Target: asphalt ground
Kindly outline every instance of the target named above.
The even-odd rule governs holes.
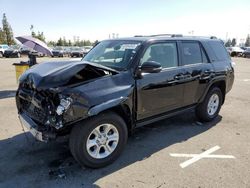
[[[204,124],[197,122],[196,117],[190,112],[137,129],[135,133],[129,137],[127,146],[120,158],[111,165],[104,168],[95,170],[81,167],[77,164],[70,154],[67,143],[63,140],[49,144],[37,142],[29,133],[24,133],[18,119],[14,96],[17,85],[15,78],[15,70],[12,64],[22,60],[14,58],[9,59],[1,58],[0,63],[0,187],[106,187],[123,187],[127,188],[132,187],[200,187],[250,187],[250,59],[236,58],[232,59],[236,63],[235,72],[235,82],[232,90],[227,94],[225,103],[222,108],[219,117],[212,122]],[[52,59],[48,58],[39,58],[38,62],[64,60],[68,58]]]

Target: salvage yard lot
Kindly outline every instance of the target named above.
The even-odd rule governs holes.
[[[49,144],[42,143],[35,141],[29,133],[24,134],[18,119],[16,110],[14,97],[16,88],[15,71],[12,65],[21,59],[6,59],[2,58],[0,62],[0,163],[0,187],[52,187],[173,187],[250,187],[250,59],[236,58],[232,59],[236,63],[235,74],[236,79],[233,88],[228,95],[218,118],[211,123],[201,124],[197,122],[193,113],[187,113],[137,129],[135,133],[129,137],[128,143],[125,150],[119,159],[109,166],[104,168],[95,170],[86,168],[81,168],[74,160],[70,154],[67,143],[63,140]],[[184,157],[174,157],[170,155],[174,153],[181,154],[200,154],[215,147],[219,150],[214,151],[211,155],[230,155],[235,158],[203,158],[183,168],[179,165],[190,158]],[[66,58],[60,59],[39,58],[38,61],[46,61],[67,60]]]

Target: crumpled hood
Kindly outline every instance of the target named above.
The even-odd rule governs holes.
[[[35,88],[44,89],[55,87],[59,87],[63,85],[69,81],[74,75],[85,68],[85,67],[90,66],[117,73],[117,71],[107,67],[85,61],[65,61],[61,62],[51,62],[43,63],[36,65],[29,69],[20,77],[19,82],[21,83],[26,81],[27,82]]]

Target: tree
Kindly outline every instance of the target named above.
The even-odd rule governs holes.
[[[93,46],[97,45],[99,42],[97,39],[93,44]]]
[[[2,28],[0,26],[0,44],[3,44],[4,42],[4,34]]]
[[[72,44],[71,40],[68,40],[68,46],[72,46]]]
[[[43,32],[38,31],[36,35],[36,32],[34,31],[34,27],[32,24],[30,27],[32,37],[36,38],[44,42],[45,42],[45,37]]]
[[[65,37],[63,37],[62,44],[62,46],[68,46],[68,44]]]
[[[48,44],[50,46],[56,46],[57,43],[54,41],[49,41]]]
[[[226,47],[230,47],[232,44],[232,43],[231,39],[228,39],[228,40],[225,44]]]
[[[234,47],[237,43],[236,39],[234,37],[232,40],[232,46]]]
[[[13,36],[13,32],[11,27],[7,20],[6,14],[4,12],[2,20],[2,27],[1,31],[2,29],[1,34],[2,32],[1,36],[3,41],[1,42],[3,43],[7,43],[5,44],[11,45],[15,44],[14,38]]]
[[[63,41],[61,37],[60,36],[59,40],[58,40],[56,45],[59,46],[63,46]]]
[[[250,47],[250,36],[249,33],[246,39],[245,45],[246,47]]]

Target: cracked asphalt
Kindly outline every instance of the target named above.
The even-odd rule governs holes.
[[[196,117],[190,112],[137,129],[135,133],[129,137],[127,146],[120,158],[111,165],[104,168],[95,170],[86,168],[81,168],[74,160],[69,151],[66,138],[59,141],[48,144],[35,141],[29,133],[24,133],[17,117],[14,97],[17,86],[15,78],[15,70],[12,64],[20,61],[20,59],[13,58],[9,59],[1,58],[0,63],[0,156],[0,187],[77,187],[103,187],[112,188],[123,187],[127,188],[132,187],[152,187],[156,188],[163,187],[237,187],[250,187],[250,59],[238,58],[232,59],[236,63],[235,74],[235,82],[233,88],[227,96],[219,117],[212,122],[204,124],[197,122]],[[199,154],[215,146],[219,146],[220,149],[211,154],[216,155],[233,155],[235,159],[206,158],[193,163],[185,168],[181,168],[180,164],[189,159],[181,157],[171,157],[169,153]],[[39,62],[48,61],[54,61],[59,59],[39,58]],[[67,58],[60,59],[58,60],[67,60]]]

